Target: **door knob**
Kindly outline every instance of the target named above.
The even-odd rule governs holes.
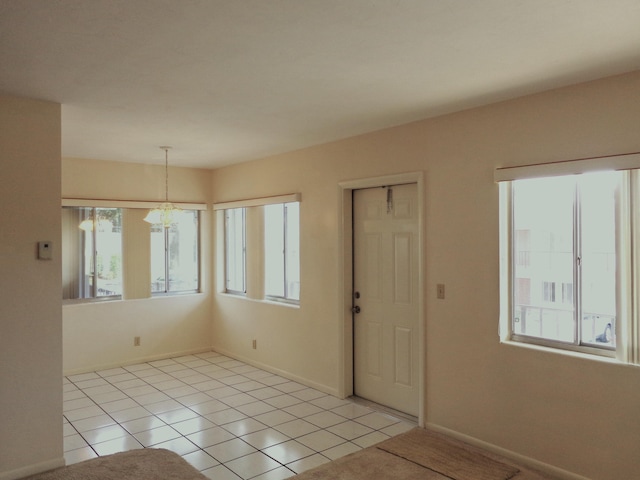
[[[359,314],[361,310],[359,306],[355,306],[353,307],[352,308],[352,313],[357,314]]]

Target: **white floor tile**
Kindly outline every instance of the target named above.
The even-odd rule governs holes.
[[[103,442],[127,436],[130,434],[122,427],[119,425],[115,424],[105,427],[96,429],[83,432],[82,435],[89,444],[92,445]]]
[[[194,433],[186,436],[188,439],[203,449],[235,438],[235,436],[229,432],[220,427],[215,427]]]
[[[296,438],[318,430],[320,428],[312,424],[301,419],[296,419],[296,420],[282,424],[272,427],[291,438]]]
[[[197,451],[181,456],[194,467],[200,471],[210,468],[219,464],[219,462],[205,452],[201,450],[197,450]]]
[[[147,447],[154,446],[161,443],[178,438],[181,436],[178,432],[169,426],[162,426],[134,434],[135,438],[144,446]]]
[[[143,448],[143,447],[133,436],[127,436],[101,443],[92,446],[99,456],[103,456],[125,451]]]
[[[128,421],[121,423],[121,424],[129,433],[134,434],[160,427],[167,425],[163,421],[158,418],[154,416],[148,415],[148,411],[147,414],[148,416]]]
[[[261,452],[255,452],[234,460],[225,463],[225,466],[244,479],[248,479],[275,469],[281,466],[279,463]]]
[[[238,421],[229,423],[224,425],[223,428],[238,437],[258,431],[266,429],[268,426],[252,418],[246,418]]]
[[[353,421],[349,420],[342,423],[337,424],[327,428],[328,431],[348,440],[352,440],[356,438],[361,437],[370,433],[374,431],[371,428]]]
[[[271,428],[258,431],[240,437],[245,441],[257,449],[262,450],[268,447],[291,440],[288,436]]]
[[[163,389],[165,393],[171,397],[179,400],[181,397],[185,397],[188,395],[192,395],[200,391],[186,384],[180,387],[172,388],[167,390]]]
[[[223,465],[220,465],[204,470],[201,473],[212,480],[237,480],[241,479],[241,478]]]
[[[96,416],[74,421],[71,422],[75,429],[80,433],[91,430],[116,424],[115,420],[114,420],[109,416],[105,414],[100,415]]]
[[[388,415],[375,412],[362,417],[358,417],[355,421],[362,424],[374,429],[381,429],[392,425],[399,422],[399,420]]]
[[[278,425],[291,421],[296,420],[296,417],[282,410],[273,410],[273,411],[258,415],[253,418],[264,424],[272,427]]]
[[[212,422],[203,417],[198,416],[198,417],[171,424],[172,428],[173,428],[183,435],[187,435],[211,428],[217,426]]]
[[[70,465],[94,458],[98,456],[95,452],[91,447],[86,447],[78,449],[69,451],[65,451],[64,456],[66,465]]]
[[[313,455],[315,452],[311,449],[300,443],[294,440],[289,440],[289,441],[269,447],[263,450],[264,453],[284,465],[301,459]]]
[[[315,454],[313,455],[302,459],[288,464],[287,467],[289,468],[298,474],[316,467],[328,462],[329,462],[329,459],[320,454]]]
[[[255,448],[238,438],[235,438],[203,449],[217,460],[222,463],[245,456],[256,451]]]
[[[325,430],[318,430],[318,431],[299,437],[296,440],[300,443],[318,452],[322,452],[328,449],[339,445],[345,443],[345,439]]]
[[[304,417],[304,420],[309,422],[319,427],[323,428],[327,428],[331,426],[336,425],[345,421],[345,418],[329,411],[323,411],[318,413]]]
[[[214,352],[197,354],[71,376],[63,379],[64,397],[63,425],[65,457],[68,464],[107,454],[138,448],[166,448],[179,454],[209,478],[224,479],[280,480],[354,452],[412,428],[412,422],[346,400],[342,400],[315,389]]]
[[[282,466],[258,476],[255,477],[251,480],[282,480],[287,479],[295,475],[296,473],[286,467]]]
[[[180,437],[169,441],[164,442],[154,445],[154,448],[160,448],[170,450],[182,456],[191,453],[201,450],[194,444],[184,437]]]
[[[334,460],[355,452],[360,450],[362,448],[350,442],[346,442],[341,444],[323,451],[322,455],[332,460]]]
[[[237,410],[230,408],[223,410],[205,415],[204,416],[216,424],[222,426],[235,421],[240,420],[248,417]]]

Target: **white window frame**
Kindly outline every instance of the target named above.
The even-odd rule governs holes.
[[[77,226],[77,242],[72,246],[63,245],[63,255],[69,255],[73,258],[67,259],[77,266],[72,269],[76,272],[72,275],[77,278],[79,295],[63,299],[64,303],[97,302],[119,300],[123,297],[122,293],[109,295],[98,295],[98,275],[96,269],[99,247],[97,228],[97,209],[113,209],[119,211],[120,218],[122,218],[122,209],[117,207],[75,206],[63,205],[62,209],[72,209],[79,212],[83,210],[82,218],[82,222],[73,226],[75,232]],[[93,266],[92,279],[92,285],[86,285],[85,272],[85,257],[86,239],[90,235],[93,248],[90,262]],[[123,272],[124,265],[120,264],[120,279],[124,285]],[[123,257],[122,238],[120,248],[120,261]],[[64,232],[63,235],[70,234],[72,232]],[[67,268],[63,264],[63,269]]]
[[[225,292],[230,294],[239,295],[246,295],[247,287],[246,250],[246,207],[238,207],[224,210],[224,251],[225,273],[224,279],[225,285]],[[230,225],[231,220],[230,216],[233,211],[241,211],[241,239],[234,238],[237,247],[238,239],[240,243],[241,259],[241,288],[230,288],[230,280],[232,276],[230,272],[232,266],[230,256],[230,234],[231,230]],[[234,229],[232,231],[238,231]]]
[[[627,154],[617,156],[572,160],[553,163],[501,168],[496,170],[494,177],[499,184],[500,198],[500,313],[499,334],[502,342],[523,345],[532,344],[558,352],[567,351],[574,351],[580,354],[595,354],[594,358],[611,357],[622,363],[640,364],[640,154]],[[559,345],[558,342],[518,337],[512,332],[514,279],[512,274],[514,258],[512,237],[513,211],[511,182],[519,179],[568,175],[611,170],[626,170],[619,202],[618,209],[623,219],[617,229],[617,291],[616,346],[615,351],[587,346]],[[556,297],[559,293],[557,289],[563,285],[556,285]],[[579,294],[575,290],[571,293],[574,297]]]
[[[298,298],[295,298],[293,293],[290,288],[289,267],[287,259],[290,255],[292,247],[289,243],[289,231],[288,216],[287,212],[291,205],[297,204],[299,209],[299,202],[288,202],[276,205],[282,208],[283,219],[282,224],[282,241],[283,247],[281,269],[282,267],[283,295],[277,295],[266,293],[267,269],[265,265],[265,298],[270,300],[296,304],[300,303],[299,297],[300,293],[298,288]],[[299,243],[295,247],[298,251],[298,265],[299,263],[299,254],[300,246]],[[266,242],[265,245],[265,259],[271,254],[266,251]],[[298,216],[298,229],[300,224],[300,220]],[[298,279],[301,273],[298,270]],[[299,230],[296,235],[299,237]],[[265,229],[266,227],[266,219],[265,221]]]
[[[201,220],[199,210],[195,209],[187,211],[194,212],[197,226],[196,233],[196,258],[197,280],[195,288],[191,289],[177,290],[172,290],[169,288],[170,284],[170,276],[171,272],[170,265],[169,236],[171,227],[162,227],[164,238],[164,287],[162,291],[151,291],[152,296],[165,296],[191,294],[200,292],[202,279],[201,278],[202,274],[200,266],[201,250]]]

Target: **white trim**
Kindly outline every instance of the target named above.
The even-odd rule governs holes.
[[[436,424],[428,423],[426,428],[464,442],[514,461],[522,465],[551,475],[555,478],[565,480],[589,480],[588,478],[580,475],[520,454],[515,452],[464,434]]]
[[[275,196],[240,200],[214,203],[213,208],[214,211],[227,209],[249,207],[259,206],[295,202],[301,202],[301,193],[293,193],[289,194]]]
[[[418,389],[419,393],[418,406],[418,426],[424,426],[425,418],[425,375],[426,369],[425,342],[425,301],[424,297],[425,285],[424,244],[425,240],[424,231],[425,220],[424,193],[424,173],[420,171],[369,178],[344,181],[338,183],[339,204],[341,208],[338,241],[338,257],[339,263],[338,294],[342,301],[340,329],[338,333],[342,347],[339,352],[339,380],[339,396],[343,398],[353,395],[353,332],[352,321],[353,315],[351,311],[353,294],[352,290],[353,276],[352,262],[353,258],[352,243],[353,228],[352,221],[352,190],[413,183],[417,184],[418,206],[418,226],[419,242],[418,263],[420,267],[418,281],[419,301],[418,334],[419,338],[418,367]]]
[[[640,169],[640,153],[631,153],[619,155],[588,158],[538,164],[509,167],[502,167],[496,168],[493,179],[497,182],[509,181],[521,179],[579,174],[600,171],[625,170]]]
[[[226,349],[214,346],[213,351],[226,356],[263,370],[280,376],[314,389],[333,396],[339,397],[337,390],[326,385],[311,381],[309,379],[295,375],[288,371],[280,369],[245,356],[230,351]]]
[[[162,202],[154,201],[141,201],[121,200],[99,199],[62,198],[61,202],[63,207],[86,207],[109,208],[125,208],[152,209],[159,205]],[[197,203],[171,202],[175,205],[186,210],[207,210],[207,203]]]
[[[64,457],[58,458],[30,465],[6,472],[0,472],[0,480],[12,480],[21,479],[33,475],[45,472],[65,466],[65,461]]]

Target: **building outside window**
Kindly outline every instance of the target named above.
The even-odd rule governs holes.
[[[200,289],[199,280],[200,275],[199,268],[199,216],[197,210],[184,210],[177,218],[176,222],[167,228],[160,225],[151,225],[151,294],[166,294],[196,292]]]
[[[298,303],[300,299],[300,248],[299,201],[281,204],[265,205],[264,209],[265,231],[265,296],[271,299],[288,301],[294,303]]]
[[[620,196],[624,173],[612,172],[520,180],[511,181],[511,252],[512,298],[511,331],[513,339],[560,347],[597,349],[603,351],[616,350],[616,328],[619,313],[617,293],[620,288],[619,271],[620,259],[617,240],[623,231],[620,219]]]
[[[122,298],[122,211],[118,208],[62,207],[63,300],[79,299]]]

